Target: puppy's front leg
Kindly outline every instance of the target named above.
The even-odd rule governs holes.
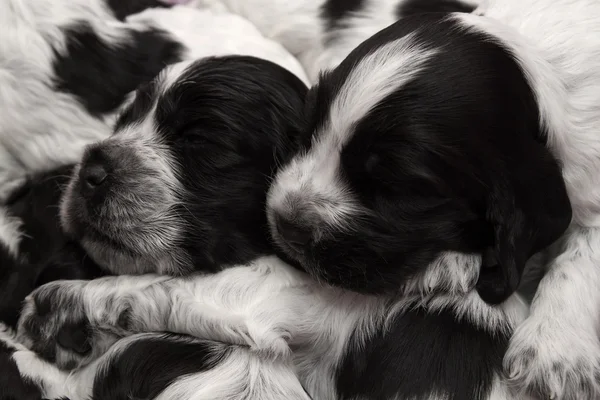
[[[530,317],[518,327],[512,339],[504,361],[509,377],[518,388],[534,393],[544,399],[600,399],[600,343],[599,339],[600,317],[600,229],[576,227],[566,235],[564,247],[559,255],[554,260],[548,272],[541,282],[532,304]]]
[[[217,274],[182,278],[172,278],[154,275],[109,277],[90,281],[73,281],[53,282],[43,286],[28,297],[19,325],[19,337],[21,341],[44,357],[67,369],[87,364],[101,355],[118,339],[133,333],[164,331],[187,334],[202,338],[249,346],[253,349],[275,356],[288,354],[287,338],[299,316],[309,304],[301,302],[306,296],[307,278],[274,257],[265,257],[250,265],[231,268]]]

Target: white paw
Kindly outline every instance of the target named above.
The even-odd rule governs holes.
[[[509,381],[518,391],[527,393],[543,399],[569,400],[600,399],[600,342],[597,336],[585,330],[546,321],[539,318],[529,318],[515,332],[510,342],[509,347],[504,359],[504,367],[507,373]]]

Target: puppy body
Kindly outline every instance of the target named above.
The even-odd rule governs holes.
[[[364,42],[332,72],[324,74],[308,96],[312,141],[278,174],[269,197],[269,217],[275,241],[314,276],[335,285],[374,294],[395,293],[422,274],[422,265],[433,267],[451,251],[466,254],[484,254],[484,268],[456,257],[452,266],[436,275],[473,286],[488,303],[501,303],[518,288],[526,262],[535,253],[559,240],[551,251],[557,253],[534,298],[531,317],[516,330],[504,363],[517,387],[540,396],[570,399],[598,397],[600,346],[597,335],[600,298],[596,289],[600,279],[596,262],[598,151],[597,139],[600,53],[596,42],[588,39],[600,20],[600,6],[594,1],[528,2],[488,2],[473,14],[415,16],[405,19]],[[475,280],[459,278],[475,274]]]
[[[503,2],[490,2],[482,8],[481,13],[488,18],[462,17],[466,24],[493,34],[512,48],[534,88],[543,119],[548,129],[548,146],[561,162],[563,174],[573,210],[573,224],[553,250],[554,259],[550,262],[547,273],[541,282],[532,305],[530,318],[518,328],[513,337],[505,362],[509,374],[520,387],[562,399],[600,397],[600,296],[597,289],[600,285],[600,273],[597,247],[600,242],[599,217],[600,194],[597,189],[600,177],[600,149],[597,126],[600,121],[600,114],[596,106],[600,100],[600,47],[597,42],[588,39],[597,31],[600,20],[600,4],[593,1],[570,1],[548,2],[538,0],[524,4],[515,1]],[[568,9],[569,19],[561,18]]]

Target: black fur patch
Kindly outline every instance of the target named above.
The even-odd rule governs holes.
[[[158,0],[107,0],[108,5],[117,19],[123,21],[127,16],[141,12],[149,8],[168,8],[172,6]]]
[[[166,388],[180,377],[209,370],[219,363],[227,354],[227,350],[218,349],[212,342],[202,342],[182,336],[170,335],[165,335],[152,338],[139,339],[131,344],[111,362],[108,368],[101,370],[95,379],[92,399],[97,400],[112,400],[153,399]]]
[[[34,175],[22,186],[12,193],[6,205],[9,214],[20,219],[22,223],[21,229],[22,235],[18,250],[19,256],[17,260],[9,254],[7,247],[0,243],[0,320],[10,326],[15,326],[20,312],[22,300],[34,289],[47,282],[63,279],[91,279],[104,274],[96,264],[92,262],[79,245],[65,236],[61,229],[58,214],[59,200],[73,167],[69,165],[44,173]]]
[[[431,394],[452,400],[485,400],[491,389],[494,375],[502,372],[502,359],[508,343],[508,337],[498,334],[494,335],[474,327],[467,321],[458,322],[448,310],[437,314],[428,314],[420,308],[396,317],[388,333],[379,332],[365,344],[356,342],[356,337],[350,342],[349,351],[339,368],[337,378],[337,388],[340,400],[348,400],[357,398],[374,399],[390,399],[394,398],[421,400],[429,399]]]
[[[55,86],[56,90],[72,94],[78,98],[90,114],[99,117],[116,110],[122,103],[126,95],[137,88],[140,84],[151,79],[167,65],[182,60],[183,46],[169,37],[166,32],[156,29],[149,29],[141,31],[123,29],[122,36],[117,43],[111,43],[100,37],[88,23],[83,21],[63,29],[66,36],[66,49],[64,53],[55,52],[53,66],[56,77]]]
[[[400,18],[410,15],[417,14],[434,12],[439,13],[446,13],[459,12],[470,13],[474,11],[476,7],[470,4],[464,3],[458,0],[401,0],[397,8],[396,13],[397,17]]]
[[[327,29],[331,31],[343,24],[343,20],[355,12],[362,10],[365,6],[366,0],[328,0],[322,5],[321,16],[325,21]]]
[[[33,382],[22,377],[16,364],[12,359],[12,355],[15,349],[0,340],[0,400],[42,400],[42,393],[39,387]]]

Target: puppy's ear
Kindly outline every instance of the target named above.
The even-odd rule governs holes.
[[[504,182],[500,182],[491,189],[488,199],[487,210],[487,219],[493,229],[494,235],[494,242],[491,255],[496,265],[483,265],[477,285],[478,293],[485,302],[492,304],[498,304],[506,300],[518,288],[525,265],[530,257],[559,239],[569,226],[572,216],[571,206],[559,164],[543,145],[533,141],[527,149],[523,148],[507,164],[509,173]]]

